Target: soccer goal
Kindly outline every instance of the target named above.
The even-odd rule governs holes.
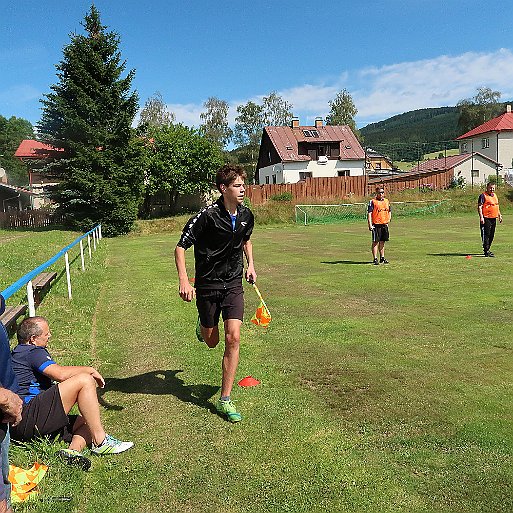
[[[296,223],[300,223],[305,225],[312,224],[327,224],[365,220],[367,217],[367,209],[368,203],[347,203],[349,204],[315,205],[295,205],[295,217]],[[390,203],[393,216],[419,216],[439,213],[442,207],[448,200],[425,200],[423,201],[415,201],[393,202]]]

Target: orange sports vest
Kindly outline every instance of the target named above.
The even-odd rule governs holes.
[[[373,199],[372,224],[388,224],[391,218],[389,202],[388,199],[378,200],[375,198]]]
[[[499,217],[499,203],[497,195],[495,194],[492,196],[485,192],[483,194],[485,200],[482,206],[483,217],[490,218],[495,218]]]

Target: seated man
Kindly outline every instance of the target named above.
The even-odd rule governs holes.
[[[18,344],[12,351],[12,363],[20,388],[19,394],[24,402],[21,422],[11,430],[12,439],[26,441],[38,436],[59,435],[70,444],[68,449],[59,451],[59,455],[71,464],[77,464],[87,471],[91,462],[80,453],[87,445],[91,446],[91,450],[94,454],[101,455],[121,453],[132,447],[133,442],[122,442],[107,434],[102,426],[96,389],[97,385],[103,388],[105,381],[97,370],[92,367],[82,366],[61,366],[54,361],[48,352],[47,347],[51,334],[47,320],[42,317],[30,317],[21,322],[17,332]],[[68,415],[69,411],[76,403],[81,415]],[[52,381],[59,382],[52,386]]]

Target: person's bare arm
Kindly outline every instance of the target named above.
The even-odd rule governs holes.
[[[60,382],[64,381],[80,373],[86,373],[91,375],[96,381],[99,387],[102,388],[105,386],[105,380],[95,368],[87,366],[63,366],[56,364],[51,364],[42,371],[43,374],[55,381]]]
[[[21,415],[23,403],[20,397],[9,390],[4,388],[0,388],[0,417],[2,422],[9,423],[14,426],[18,424],[21,420]]]
[[[256,272],[254,268],[253,256],[252,243],[250,239],[244,242],[243,248],[246,258],[248,264],[246,272],[246,280],[251,283],[255,283],[257,276]]]
[[[186,266],[185,253],[185,249],[179,246],[176,246],[175,251],[175,262],[178,274],[179,282],[179,294],[181,298],[185,301],[189,302],[193,300],[195,296],[195,290],[190,283],[187,273]]]

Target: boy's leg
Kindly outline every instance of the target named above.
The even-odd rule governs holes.
[[[224,321],[225,337],[225,349],[222,362],[222,380],[221,397],[230,397],[239,361],[240,333],[242,322],[238,319],[228,319]]]
[[[385,258],[385,241],[380,241],[379,244],[379,255],[381,258]]]
[[[219,341],[219,330],[218,325],[210,328],[206,328],[202,325],[200,325],[201,335],[203,339],[209,348],[214,348],[218,345]]]

